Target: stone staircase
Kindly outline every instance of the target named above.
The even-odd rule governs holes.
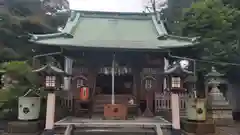
[[[98,95],[95,97],[95,101],[93,107],[93,113],[103,113],[104,111],[104,104],[111,104],[111,95]],[[126,104],[128,103],[128,99],[134,97],[130,94],[125,94],[123,95],[115,95],[115,103],[117,104],[120,103],[118,104],[122,103],[120,104]]]
[[[73,119],[70,118],[64,122],[71,122],[69,124],[67,123],[62,122],[64,121],[58,122],[56,122],[55,125],[54,129],[55,135],[82,135],[80,134],[89,135],[113,135],[111,134],[118,135],[167,135],[171,135],[171,124],[169,123],[163,122],[162,123],[160,119],[157,123],[153,121],[152,122],[145,119],[142,120],[138,119],[137,121],[133,120],[126,120],[128,121],[120,120],[89,120],[89,119],[77,121],[81,123],[75,123],[70,124]],[[75,119],[74,117],[75,121],[76,122],[76,117]]]
[[[131,127],[130,128],[126,127],[127,128],[119,127],[104,127],[100,128],[92,127],[76,127],[72,129],[73,130],[67,133],[66,131],[66,127],[55,127],[55,135],[82,135],[80,134],[89,135],[113,135],[111,134],[118,135],[152,135],[156,135],[156,133],[154,129],[153,128],[149,128]]]

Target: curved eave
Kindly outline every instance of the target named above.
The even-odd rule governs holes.
[[[159,43],[148,41],[90,41],[82,43],[73,42],[75,43],[73,43],[71,38],[57,38],[59,39],[53,38],[55,39],[35,40],[29,40],[32,42],[36,44],[43,45],[55,46],[72,47],[92,48],[108,48],[127,49],[162,49],[181,48],[190,47],[195,45],[195,43],[184,41],[166,40],[160,40]]]
[[[161,49],[165,49],[178,48],[194,46],[195,44],[194,40],[193,39],[169,35],[165,29],[163,22],[158,18],[151,14],[148,14],[149,17],[147,18],[152,24],[154,28],[157,32],[156,33],[156,38],[154,37],[150,39],[145,39],[139,38],[135,40],[137,41],[131,40],[126,40],[123,38],[118,40],[118,38],[114,39],[106,40],[89,40],[84,38],[80,41],[77,39],[82,37],[76,37],[72,36],[76,32],[72,32],[78,27],[78,22],[81,15],[81,12],[73,12],[67,23],[65,27],[61,33],[50,34],[44,35],[31,35],[32,37],[31,42],[42,45],[58,46],[69,47],[93,48],[103,48],[124,49],[139,49],[137,50],[146,49],[157,50]],[[139,13],[136,15],[141,15],[141,18],[147,14],[139,14]],[[102,12],[99,16],[101,16],[101,14],[106,14],[106,12]],[[109,13],[112,14],[121,14],[119,13]]]
[[[185,48],[192,47],[198,44],[197,42],[193,42],[195,43],[184,41],[187,43],[183,45],[178,45],[174,46],[174,45],[164,47],[160,46],[158,46],[159,48],[164,49],[170,49],[181,48]]]

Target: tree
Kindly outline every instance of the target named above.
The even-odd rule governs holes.
[[[28,41],[29,33],[34,34],[38,34],[53,33],[58,32],[58,28],[63,26],[66,22],[70,14],[69,9],[69,5],[67,0],[41,0],[43,1],[37,0],[28,1],[20,0],[5,0],[0,2],[0,61],[7,61],[19,59],[25,59],[29,57],[31,58],[34,50]]]
[[[29,92],[29,89],[38,89],[37,86],[39,86],[38,77],[35,73],[32,72],[32,69],[30,65],[25,61],[14,61],[10,62],[5,62],[0,65],[0,71],[5,74],[1,77],[1,80],[3,84],[1,89],[0,90],[0,118],[6,118],[6,114],[8,118],[12,119],[16,118],[18,107],[18,97],[22,96],[27,93],[28,90]],[[42,96],[47,95],[43,92],[39,90],[39,94]],[[3,112],[4,109],[8,110],[8,112]],[[29,93],[34,95],[31,96],[37,96],[33,93]]]
[[[232,62],[235,58],[240,56],[240,50],[239,41],[240,37],[239,33],[240,11],[237,9],[224,4],[221,0],[203,0],[192,4],[191,8],[187,9],[184,13],[183,18],[181,22],[182,34],[183,36],[198,37],[199,42],[200,44],[194,49],[200,50],[198,55],[201,59],[214,60],[219,60],[228,62]]]

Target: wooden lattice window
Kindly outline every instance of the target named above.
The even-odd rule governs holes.
[[[181,78],[179,77],[172,77],[171,82],[172,89],[173,88],[180,88],[181,86]]]
[[[56,76],[46,76],[46,81],[45,79],[46,83],[45,81],[46,84],[46,87],[55,87],[56,85]]]

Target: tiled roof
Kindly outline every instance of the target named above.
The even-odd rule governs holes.
[[[162,22],[157,20],[153,14],[149,13],[128,13],[106,12],[101,12],[79,11],[73,11],[71,16],[68,21],[65,27],[61,33],[42,35],[33,35],[31,40],[39,44],[51,45],[64,46],[73,46],[91,48],[113,48],[136,49],[155,49],[170,48],[191,46],[195,43],[192,39],[188,38],[184,38],[173,36],[168,35]]]

